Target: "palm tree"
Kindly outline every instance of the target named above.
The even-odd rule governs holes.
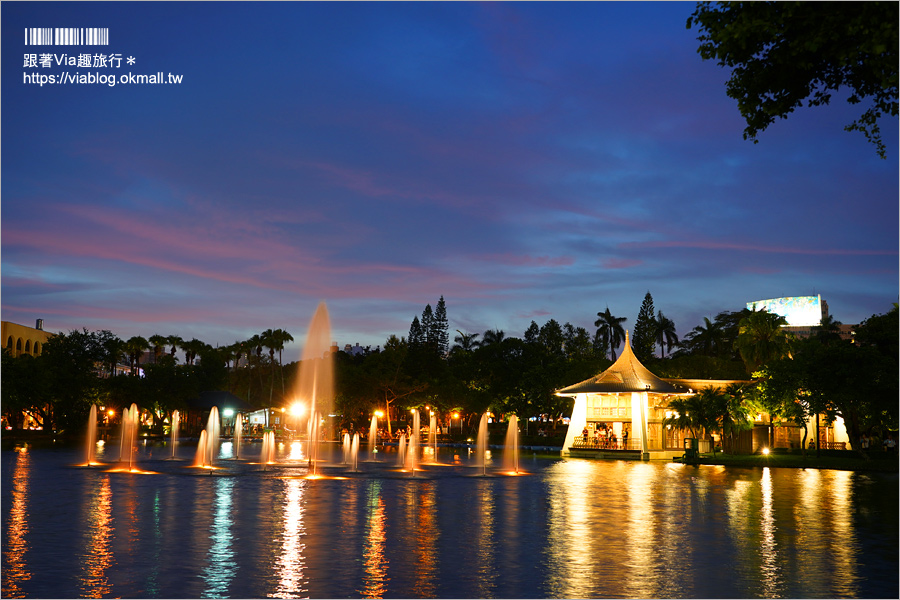
[[[738,336],[734,344],[739,351],[750,375],[768,362],[789,355],[790,351],[790,342],[786,332],[781,328],[787,324],[785,317],[763,310],[753,312],[740,321],[740,327]]]
[[[661,353],[661,357],[664,358],[667,346],[670,353],[673,346],[678,344],[678,339],[674,322],[663,314],[660,310],[655,320],[656,334],[656,342],[660,345]]]
[[[612,316],[607,305],[605,312],[597,312],[598,318],[594,324],[601,332],[601,338],[608,346],[611,353],[611,360],[616,361],[616,350],[625,340],[625,332],[623,324],[628,318]]]
[[[724,334],[721,323],[717,321],[713,322],[704,316],[704,325],[697,326],[692,330],[688,336],[692,345],[702,354],[715,357],[719,355],[723,345]]]
[[[136,368],[144,351],[149,348],[149,343],[145,338],[138,336],[134,336],[125,343],[125,351],[129,359],[131,369],[131,373],[134,377],[138,374]]]
[[[490,329],[485,331],[483,335],[483,339],[480,346],[487,346],[493,344],[498,344],[502,342],[505,338],[505,334],[503,330],[496,329],[492,330]]]
[[[116,336],[111,336],[104,340],[103,345],[103,351],[104,363],[109,366],[109,376],[112,377],[116,375],[116,366],[125,353],[125,342]]]
[[[832,343],[840,340],[841,322],[836,320],[831,315],[827,315],[822,318],[819,325],[813,328],[816,336],[824,345],[828,345]]]
[[[193,366],[196,358],[198,354],[208,347],[208,345],[201,341],[194,338],[189,341],[181,343],[181,347],[185,354],[186,364]]]
[[[475,339],[480,335],[477,333],[470,334],[461,332],[460,330],[456,330],[459,335],[455,336],[454,339],[455,344],[454,349],[458,348],[463,351],[470,351],[477,348],[482,344]]]
[[[168,337],[156,334],[149,338],[149,342],[152,347],[153,352],[154,356],[154,364],[158,363],[159,359],[163,352],[165,346],[168,342]]]
[[[171,347],[170,354],[174,359],[177,349],[182,347],[183,342],[182,338],[176,335],[172,335],[167,337],[167,342]]]

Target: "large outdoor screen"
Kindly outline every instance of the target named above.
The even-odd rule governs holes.
[[[786,297],[748,302],[746,307],[751,310],[765,310],[785,317],[789,326],[816,326],[820,324],[822,316],[821,295],[814,296]]]

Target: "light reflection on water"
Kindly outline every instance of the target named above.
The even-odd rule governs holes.
[[[375,479],[370,485],[368,490],[366,524],[364,537],[363,558],[365,573],[363,579],[363,588],[359,593],[366,598],[384,598],[387,588],[389,563],[386,557],[386,514],[385,503],[381,493],[381,482]]]
[[[19,586],[31,579],[31,574],[28,569],[26,557],[28,548],[27,537],[29,528],[27,508],[28,502],[29,466],[30,458],[26,447],[15,452],[15,464],[12,475],[12,501],[10,505],[8,521],[3,549],[4,563],[2,593],[3,597],[17,598],[26,596]]]
[[[100,479],[98,488],[89,491],[84,513],[84,519],[87,524],[83,555],[81,585],[81,595],[85,597],[100,598],[109,596],[111,592],[108,573],[114,562],[111,544],[114,533],[112,525],[112,496],[110,475],[103,475]]]
[[[219,471],[199,473],[181,463],[143,458],[144,466],[160,475],[140,476],[74,467],[74,455],[54,451],[3,452],[3,597],[446,597],[767,597],[897,597],[897,477],[833,471],[727,468],[617,461],[523,460],[528,475],[513,478],[490,473],[485,478],[459,450],[438,451],[438,465],[424,465],[415,477],[396,471],[389,453],[382,464],[360,461],[361,473],[338,480],[305,480],[306,464],[287,459],[294,450],[286,445],[280,451],[281,465],[259,466],[252,455],[259,448],[249,445],[246,460],[228,460]],[[337,470],[338,454],[323,459],[323,468]]]
[[[283,479],[285,488],[284,512],[282,516],[283,528],[281,535],[281,548],[274,565],[274,575],[278,583],[276,590],[268,597],[291,598],[302,598],[308,595],[308,579],[305,572],[306,562],[305,553],[306,545],[304,541],[306,536],[304,496],[309,481],[302,479]]]

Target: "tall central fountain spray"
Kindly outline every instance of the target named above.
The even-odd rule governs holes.
[[[333,358],[331,352],[330,323],[327,309],[324,302],[319,304],[310,324],[302,354],[299,377],[295,391],[298,398],[309,405],[309,454],[312,474],[316,474],[320,440],[319,427],[320,420],[332,413],[334,384],[333,367]]]

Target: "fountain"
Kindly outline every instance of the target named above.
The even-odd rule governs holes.
[[[218,408],[214,406],[211,410],[206,429],[202,432],[195,457],[194,466],[198,467],[213,468],[215,459],[218,449],[220,428]]]
[[[138,409],[137,405],[133,403],[130,408],[123,411],[122,416],[122,423],[120,443],[120,451],[119,462],[123,464],[127,463],[129,470],[133,468],[133,464],[136,453],[135,447],[138,427]]]
[[[310,425],[308,429],[309,433],[309,461],[312,471],[311,475],[316,475],[319,450],[319,420],[324,416],[332,413],[333,395],[333,357],[331,352],[330,325],[327,308],[324,303],[320,303],[310,323],[302,355],[296,396],[309,402]]]
[[[436,416],[434,412],[431,412],[430,416],[429,431],[429,437],[428,444],[432,451],[432,457],[435,462],[437,461],[437,433]]]
[[[350,448],[349,459],[349,463],[352,471],[356,472],[358,468],[358,458],[359,444],[360,438],[358,433],[354,433],[351,444]]]
[[[270,430],[266,430],[263,435],[262,447],[260,461],[263,464],[270,464],[274,462],[275,456],[275,440],[274,431]]]
[[[376,447],[377,437],[377,417],[373,415],[371,421],[369,433],[368,446],[368,450],[369,460],[375,460]]]
[[[96,464],[96,448],[97,426],[97,409],[96,405],[91,405],[87,431],[86,446],[86,465],[89,466]]]
[[[401,434],[398,447],[398,466],[405,467],[406,459],[406,455],[407,443],[405,434]]]
[[[240,459],[240,449],[242,441],[242,436],[243,422],[241,413],[237,413],[235,417],[235,421],[233,438],[234,452],[234,459]]]
[[[481,466],[484,475],[486,474],[488,426],[488,413],[484,413],[481,418],[478,431],[476,445],[476,465]]]
[[[172,415],[171,432],[171,436],[172,454],[171,459],[175,460],[176,456],[176,450],[178,441],[180,422],[180,413],[178,410],[174,410]]]
[[[346,432],[343,436],[342,453],[342,464],[346,465],[350,463],[351,441],[350,434]]]
[[[418,452],[420,429],[420,417],[417,409],[412,409],[412,418],[413,416],[412,431],[409,439],[406,457],[406,465],[414,477],[418,464]]]
[[[505,442],[504,463],[504,470],[508,472],[518,474],[519,451],[518,436],[518,427],[517,416],[512,415],[509,420],[508,429]]]

